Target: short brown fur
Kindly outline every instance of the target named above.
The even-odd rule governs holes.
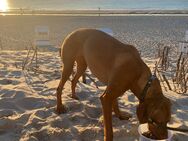
[[[75,60],[77,63],[77,71],[75,76],[72,82],[72,98],[78,99],[75,93],[75,88],[77,83],[80,76],[82,76],[86,69],[88,67],[95,76],[102,82],[107,85],[105,92],[100,96],[102,107],[104,119],[104,141],[113,141],[112,118],[112,110],[115,112],[116,116],[122,119],[126,119],[130,118],[130,115],[123,113],[119,110],[117,99],[120,96],[126,91],[130,89],[135,95],[139,99],[140,95],[142,92],[148,80],[151,75],[151,71],[147,66],[142,60],[137,50],[134,46],[122,43],[116,39],[109,35],[103,32],[99,31],[95,29],[78,29],[67,36],[63,44],[61,53],[62,59],[64,66],[61,79],[57,91],[57,112],[60,114],[66,110],[62,104],[61,96],[64,85],[73,71],[73,67]],[[170,119],[171,112],[170,111],[170,102],[162,93],[161,87],[159,82],[157,79],[152,82],[152,85],[149,89],[145,98],[145,103],[140,103],[137,109],[137,113],[140,123],[146,123],[149,117],[163,124],[167,124]],[[167,129],[158,129],[149,124],[150,130],[159,138],[163,138],[167,136]]]

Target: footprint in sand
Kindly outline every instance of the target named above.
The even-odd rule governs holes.
[[[3,130],[7,130],[15,127],[15,123],[11,120],[7,118],[1,118],[0,121],[0,129]]]
[[[56,93],[56,88],[53,88],[49,89],[44,89],[40,94],[44,95],[45,96],[50,96]]]
[[[13,96],[15,93],[15,91],[13,90],[7,89],[3,89],[1,90],[0,91],[0,95],[2,98],[5,97],[9,98]]]
[[[50,109],[46,109],[42,108],[44,109],[38,110],[34,113],[35,116],[41,118],[41,119],[45,119],[51,116],[54,112],[55,111]]]
[[[11,116],[15,114],[15,112],[13,110],[9,109],[1,109],[0,112],[0,118]]]
[[[72,125],[72,124],[69,119],[70,118],[66,116],[66,117],[61,118],[63,117],[57,117],[52,121],[50,123],[51,127],[63,129],[69,129]]]
[[[92,127],[85,127],[87,128],[82,128],[79,130],[80,134],[80,138],[82,141],[95,140],[103,140],[103,129],[102,128]]]
[[[16,91],[18,90],[2,89],[4,90],[0,90],[0,97],[1,97],[3,101],[9,101],[12,102],[10,101],[14,102],[12,100],[23,98],[25,97],[26,93],[23,91],[18,91],[20,90]]]
[[[22,72],[20,71],[11,71],[12,72],[8,75],[9,77],[20,78],[22,76]]]
[[[23,91],[15,91],[15,93],[13,97],[15,99],[24,98],[26,95],[27,94]]]
[[[21,82],[20,81],[8,79],[1,79],[0,82],[1,85],[7,85],[11,84],[13,85],[17,85]]]
[[[91,118],[95,118],[95,119],[100,117],[98,116],[102,114],[102,112],[101,108],[97,107],[94,105],[85,105],[84,108],[85,113]]]
[[[64,103],[66,106],[68,110],[69,111],[73,112],[77,112],[77,111],[80,112],[78,111],[82,111],[83,107],[83,104],[79,101],[71,99],[70,99],[66,101],[64,101]]]
[[[35,86],[32,88],[36,91],[40,91],[39,92],[45,89],[44,88],[43,86]]]
[[[15,139],[11,139],[9,138],[13,133],[17,134],[20,133],[23,128],[23,126],[17,123],[13,120],[6,118],[1,118],[0,121],[0,140],[4,141],[11,140],[18,140],[14,138]]]
[[[34,81],[32,84],[32,88],[36,91],[40,92],[44,90],[45,88],[46,90],[46,87],[42,81]]]
[[[8,71],[6,70],[0,70],[0,77],[4,77],[3,78],[8,74]]]
[[[47,107],[51,104],[49,103],[50,101],[48,100],[44,100],[43,98],[29,97],[25,97],[27,98],[23,98],[16,101],[17,105],[22,108],[30,110],[41,108]]]
[[[13,100],[12,102],[12,98],[2,98],[4,99],[0,99],[0,108],[3,109],[7,109],[18,110],[19,109],[15,103],[14,102]]]
[[[0,79],[0,84],[3,85],[7,85],[12,84],[12,80],[8,79],[2,79],[1,81]]]

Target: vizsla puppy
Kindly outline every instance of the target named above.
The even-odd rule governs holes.
[[[115,113],[120,119],[128,119],[130,115],[123,115],[118,106],[117,99],[120,96],[124,94],[124,92],[130,89],[140,101],[140,103],[137,109],[137,113],[140,123],[144,123],[148,122],[150,131],[156,136],[161,139],[167,137],[167,129],[165,128],[167,123],[170,119],[171,112],[170,109],[170,102],[162,93],[161,87],[159,82],[157,78],[151,77],[151,72],[147,65],[143,62],[136,48],[131,45],[124,44],[104,32],[93,29],[78,29],[67,36],[62,46],[62,50],[61,54],[64,65],[61,78],[59,85],[57,89],[57,111],[59,114],[65,111],[65,109],[62,104],[61,96],[64,85],[73,71],[73,67],[75,60],[77,63],[77,72],[72,82],[72,97],[77,98],[75,94],[75,88],[79,78],[85,71],[88,66],[92,73],[102,82],[107,85],[105,92],[100,96],[101,101],[103,110],[104,122],[104,141],[113,141],[112,118],[112,108]]]

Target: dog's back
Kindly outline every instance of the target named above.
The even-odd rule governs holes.
[[[130,60],[135,62],[136,63],[140,63],[141,60],[138,51],[133,46],[121,43],[118,40],[111,36],[101,31],[94,29],[79,29],[70,34],[65,40],[63,44],[62,54],[64,65],[71,64],[77,60],[77,58],[83,58],[90,69],[94,75],[96,75],[103,83],[107,83],[112,72],[113,71],[120,66],[123,65]],[[136,69],[138,68],[133,68]]]

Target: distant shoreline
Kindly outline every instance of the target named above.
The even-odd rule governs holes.
[[[96,16],[117,15],[152,15],[186,15],[188,14],[188,10],[99,10],[101,9],[95,10],[37,10],[23,9],[19,8],[21,9],[12,9],[8,11],[4,12],[0,11],[0,15],[62,15],[66,16],[75,15],[92,15]]]

